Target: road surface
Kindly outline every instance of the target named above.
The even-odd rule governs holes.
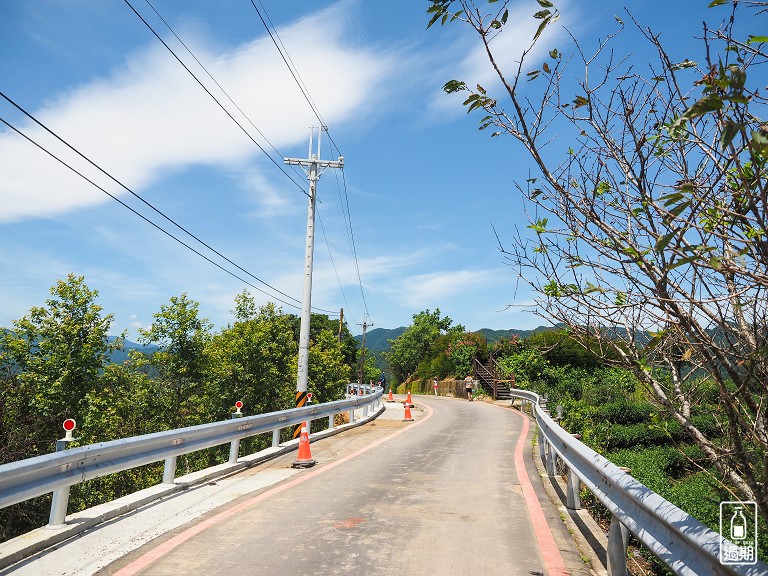
[[[546,498],[531,502],[531,486],[541,484],[534,468],[522,473],[516,469],[514,453],[524,426],[531,435],[526,419],[516,411],[477,401],[472,403],[447,398],[417,397],[422,408],[415,423],[402,424],[402,404],[388,404],[389,416],[331,442],[312,445],[312,457],[319,461],[317,467],[301,471],[273,487],[243,496],[233,503],[148,544],[97,573],[105,575],[267,575],[358,574],[523,575],[588,574],[586,567],[574,564],[573,544],[561,535],[553,537],[548,524],[561,533],[561,522]],[[294,455],[273,462],[268,468],[274,471],[289,469]],[[518,461],[530,460],[530,441],[519,445]],[[566,570],[564,556],[571,565]]]

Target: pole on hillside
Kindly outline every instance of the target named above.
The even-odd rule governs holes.
[[[373,326],[373,324],[368,324],[365,320],[362,325],[363,329],[362,337],[361,350],[361,357],[358,382],[363,385],[363,372],[365,356],[365,347],[366,331],[368,326]]]
[[[343,168],[344,162],[343,156],[339,156],[338,161],[319,161],[321,145],[321,135],[325,127],[320,127],[317,134],[317,152],[313,155],[313,142],[315,128],[310,128],[309,149],[309,159],[284,158],[284,162],[289,165],[298,165],[305,169],[309,182],[309,192],[306,239],[304,282],[299,342],[298,366],[296,396],[295,407],[302,407],[306,402],[308,371],[308,354],[310,325],[312,280],[316,202],[316,189],[317,181],[324,170],[328,168]],[[295,426],[293,437],[297,438],[301,431],[301,426]]]
[[[343,324],[344,320],[344,312],[342,307],[340,310],[339,330],[338,335],[338,339],[341,344],[342,341]]]

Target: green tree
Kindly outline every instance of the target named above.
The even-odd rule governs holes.
[[[402,334],[395,339],[389,341],[391,346],[390,351],[385,355],[396,382],[403,382],[415,372],[420,362],[427,357],[432,346],[439,336],[449,330],[463,332],[463,326],[451,327],[453,321],[448,317],[441,318],[439,308],[433,312],[428,309],[413,315],[413,324],[407,328]]]
[[[70,274],[65,281],[59,281],[51,289],[52,298],[42,307],[35,307],[23,318],[14,322],[12,329],[0,331],[0,450],[0,464],[53,452],[56,439],[62,436],[61,424],[67,417],[74,417],[81,425],[87,422],[90,395],[101,390],[105,384],[102,374],[110,351],[121,345],[120,339],[110,345],[108,332],[112,319],[111,315],[103,315],[101,306],[95,303],[98,293],[85,285],[84,278]],[[5,539],[44,524],[47,518],[49,497],[27,501],[0,511],[0,539]]]
[[[108,360],[108,354],[123,343],[120,339],[110,344],[108,332],[112,319],[111,315],[103,315],[101,306],[94,302],[99,293],[86,287],[83,277],[70,274],[65,281],[59,281],[51,290],[52,298],[46,301],[46,307],[33,307],[27,316],[14,322],[12,329],[0,332],[0,369],[6,381],[0,392],[4,409],[3,430],[11,434],[21,434],[12,443],[8,437],[2,444],[4,449],[15,453],[6,455],[2,460],[24,458],[49,450],[59,433],[61,422],[68,417],[77,417],[87,407],[87,393],[100,388],[100,374]],[[35,433],[30,434],[30,425],[34,422]]]
[[[480,333],[460,332],[455,332],[445,353],[448,359],[452,369],[452,374],[458,379],[469,374],[473,373],[475,359],[483,363],[488,357],[488,347],[486,339]]]
[[[159,400],[171,418],[171,428],[209,421],[215,408],[205,401],[207,384],[206,379],[207,358],[204,352],[211,337],[211,324],[199,315],[199,303],[189,299],[185,293],[178,297],[171,297],[169,303],[162,305],[160,311],[153,315],[154,320],[150,328],[139,330],[141,343],[158,345],[158,350],[148,355],[134,354],[135,361],[145,367],[163,383]]]
[[[247,316],[236,314],[237,321],[213,337],[205,351],[210,363],[210,377],[219,392],[219,404],[232,407],[237,399],[244,402],[247,413],[260,413],[281,410],[291,406],[295,389],[298,346],[293,333],[293,317],[284,314],[271,303],[259,308],[248,306],[251,311]],[[246,303],[247,298],[238,300]]]
[[[511,70],[504,70],[494,52],[494,38],[506,32],[509,1],[430,0],[431,23],[461,22],[475,32],[501,85],[499,94],[471,82],[452,80],[445,84],[446,92],[463,94],[468,111],[481,111],[480,128],[511,136],[527,151],[535,171],[517,186],[530,214],[529,233],[513,237],[504,253],[537,295],[536,312],[555,323],[563,323],[578,340],[595,342],[604,361],[628,368],[685,431],[718,470],[724,483],[748,500],[756,500],[764,518],[768,518],[768,402],[768,330],[768,203],[765,75],[760,73],[768,61],[764,34],[735,35],[741,5],[762,11],[767,3],[715,0],[708,16],[723,20],[718,27],[703,26],[702,38],[686,46],[687,54],[672,55],[650,29],[616,17],[616,30],[591,51],[572,36],[573,46],[541,45],[560,13],[550,0],[538,0],[535,33]],[[725,438],[714,438],[690,419],[690,406],[704,381],[718,386]],[[655,57],[639,61],[613,45],[620,35],[624,46],[648,45]],[[577,75],[575,84],[562,80]]]
[[[342,398],[347,383],[351,381],[353,368],[345,363],[342,346],[338,339],[337,335],[327,330],[319,333],[316,341],[311,342],[309,353],[308,376],[308,390],[314,392],[319,402],[326,402]]]

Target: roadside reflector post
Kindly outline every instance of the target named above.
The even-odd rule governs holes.
[[[240,442],[240,438],[231,441],[230,445],[229,464],[234,464],[238,461]],[[232,413],[231,418],[234,419],[240,418],[244,416],[242,412],[243,405],[242,401],[238,400],[235,404],[236,411]]]
[[[54,527],[65,524],[70,491],[69,485],[55,490],[52,492],[52,499],[48,527]],[[66,449],[68,443],[76,440],[73,436],[73,432],[76,427],[76,420],[69,418],[64,421],[63,426],[65,433],[65,437],[56,441],[56,453]]]
[[[313,393],[312,392],[308,392],[307,395],[307,403],[310,404],[312,403],[313,395]]]
[[[177,456],[171,456],[173,457],[166,458],[165,461],[162,484],[175,484],[175,476],[177,460]]]

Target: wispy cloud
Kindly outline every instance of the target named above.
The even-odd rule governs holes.
[[[234,177],[242,176],[260,190],[257,205],[271,212],[282,204],[275,190],[266,185],[244,164],[256,158],[265,160],[256,147],[195,82],[162,46],[155,43],[133,52],[112,74],[57,96],[43,108],[32,112],[43,122],[131,188],[140,191],[166,174],[201,165],[232,171]],[[344,14],[337,8],[306,18],[280,31],[285,44],[291,47],[291,55],[325,120],[336,125],[356,116],[376,100],[377,87],[385,81],[396,60],[391,52],[348,46],[344,39]],[[196,48],[198,57],[268,139],[278,148],[304,143],[308,126],[316,122],[298,89],[275,91],[275,86],[288,87],[293,81],[270,41],[259,38],[227,52],[217,53],[203,45]],[[0,132],[0,194],[5,208],[0,213],[0,223],[33,217],[48,216],[108,201],[106,196],[14,134],[7,130]],[[113,193],[119,196],[125,192],[29,121],[23,121],[19,128]],[[265,149],[270,148],[202,73],[200,75]]]

